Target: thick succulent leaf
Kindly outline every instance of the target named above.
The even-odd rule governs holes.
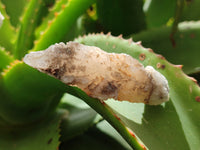
[[[59,127],[61,116],[62,116],[64,112],[60,113],[58,113],[51,116],[52,117],[47,118],[42,121],[38,122],[35,122],[34,124],[27,126],[18,127],[12,128],[0,127],[0,133],[1,131],[0,138],[0,148],[3,150],[37,150],[54,150],[58,149],[59,143],[59,136],[60,138],[59,131]]]
[[[68,93],[77,97],[83,100],[97,112],[104,117],[107,121],[113,125],[115,129],[119,132],[130,145],[131,147],[136,149],[139,150],[143,150],[145,149],[144,145],[143,145],[139,142],[138,141],[132,132],[129,132],[131,131],[127,129],[118,117],[109,106],[104,103],[101,102],[97,99],[92,98],[88,96],[88,95],[78,88],[76,87],[70,86],[66,86],[66,88],[65,88]]]
[[[1,0],[2,2],[3,3],[4,3],[6,7],[6,11],[8,14],[10,18],[11,24],[16,27],[18,24],[20,19],[19,19],[21,15],[22,14],[24,9],[28,2],[28,0],[16,0],[18,1],[12,0]]]
[[[52,8],[49,9],[49,13],[48,14],[43,20],[40,26],[36,29],[35,34],[37,40],[41,35],[42,35],[49,23],[49,21],[54,19],[55,16],[56,18],[56,14],[57,16],[59,12],[60,14],[60,10],[61,12],[63,8],[62,7],[66,6],[69,0],[56,0],[56,1]]]
[[[4,17],[3,23],[1,27],[0,28],[0,45],[6,48],[6,50],[11,51],[13,48],[14,47],[13,42],[15,36],[15,32],[14,29],[10,23],[10,21],[9,17],[8,17],[5,9],[5,5],[2,4],[0,0],[0,11],[1,13]]]
[[[113,1],[101,0],[97,0],[97,12],[98,18],[103,27],[105,32],[111,31],[114,35],[122,34],[126,35],[130,35],[132,33],[138,32],[146,28],[145,17],[143,10],[142,11],[143,1],[141,0],[117,0]]]
[[[43,20],[41,25],[37,28],[35,32],[36,40],[37,40],[43,35],[45,31],[47,26],[49,26],[50,22],[54,20],[60,12],[61,13],[62,13],[64,8],[69,4],[69,0],[57,0],[56,2],[50,10],[49,8],[49,12],[48,14]],[[71,26],[70,30],[69,30],[64,34],[66,35],[62,35],[62,37],[60,41],[65,42],[63,41],[68,41],[72,40],[79,35],[83,35],[85,33],[83,28],[81,24],[82,20],[80,16]],[[66,27],[68,24],[67,22]]]
[[[113,127],[99,115],[98,114],[93,122],[92,126],[89,127],[95,127],[99,129],[102,132],[108,135],[114,139],[119,143],[125,147],[127,149],[131,149],[131,148],[127,143]],[[78,98],[69,94],[65,94],[60,102],[63,103],[73,106],[72,108],[76,109],[85,110],[85,112],[89,112],[89,107],[91,110],[90,106],[85,103],[85,102]],[[85,117],[87,118],[91,117],[89,116]],[[112,144],[111,148],[114,147]],[[62,133],[60,134],[63,135]],[[60,131],[62,132],[62,130]],[[66,134],[65,132],[64,134]],[[67,143],[69,143],[68,141]]]
[[[178,12],[180,7],[182,7],[180,10],[181,10],[179,14],[179,18],[181,21],[198,20],[200,19],[199,10],[200,4],[200,0],[189,0],[185,2],[182,0],[161,0],[163,1],[155,0],[147,0],[144,6],[145,11],[146,15],[147,24],[148,28],[151,28],[160,27],[164,25],[169,25],[174,21],[174,17],[176,17],[177,12]],[[184,8],[183,7],[183,3],[185,3]],[[161,16],[163,16],[158,18],[158,13],[160,17]]]
[[[174,35],[174,39],[173,43],[170,39],[171,28],[163,27],[150,30],[144,31],[138,34],[132,36],[133,40],[138,41],[142,41],[143,46],[152,48],[155,52],[161,54],[171,62],[175,64],[182,64],[184,72],[188,74],[188,73],[192,73],[198,71],[199,69],[200,64],[199,57],[200,51],[199,53],[200,41],[199,43],[200,35],[200,22],[198,21],[196,22],[187,22],[181,23],[179,24],[177,33]]]
[[[86,131],[94,124],[94,120],[96,116],[97,113],[91,108],[83,109],[78,108],[66,103],[61,102],[59,106],[59,108],[67,109],[68,111],[68,113],[67,118],[63,118],[62,121],[60,128],[61,128],[61,141],[66,141],[77,136],[82,134]],[[71,97],[70,101],[73,101],[73,98]]]
[[[186,150],[190,149],[189,144],[184,133],[184,131],[178,114],[173,105],[171,100],[164,105],[156,106],[149,106],[142,104],[132,104],[124,102],[122,103],[111,100],[109,100],[108,103],[114,110],[118,112],[118,114],[120,117],[125,123],[130,128],[136,133],[149,149],[153,149],[157,150],[161,149],[165,150],[170,149],[181,149]]]
[[[79,16],[84,13],[89,6],[95,2],[95,0],[84,0],[86,1],[80,0],[72,0],[61,8],[63,9],[57,14],[56,15],[52,21],[51,19],[51,21],[46,29],[39,39],[35,42],[36,46],[32,49],[35,51],[41,50],[46,48],[50,45],[60,41],[70,30],[72,26],[76,21]],[[52,38],[49,38],[50,37]]]
[[[161,0],[163,1],[157,0],[151,0],[149,3],[149,0],[146,1],[145,9],[147,24],[148,28],[152,28],[159,27],[164,25],[168,22],[171,17],[172,19],[175,13],[176,5],[176,0]],[[159,19],[157,18],[159,17]],[[159,16],[158,15],[159,13]]]
[[[42,20],[42,19],[47,12],[48,8],[47,5],[48,7],[49,2],[47,3],[46,1],[38,0],[34,0],[29,2],[26,11],[25,9],[26,13],[23,14],[19,29],[15,47],[14,55],[17,59],[21,59],[27,52],[27,51],[33,47],[33,43],[35,39],[34,33],[35,29],[40,23]]]
[[[0,72],[5,68],[13,61],[14,61],[14,59],[7,51],[6,52],[4,48],[0,47]]]
[[[200,120],[199,111],[200,105],[199,101],[200,97],[200,89],[198,85],[190,78],[183,73],[179,66],[172,65],[165,60],[162,56],[154,54],[151,49],[147,49],[141,46],[140,43],[132,43],[131,41],[125,40],[107,35],[91,35],[81,38],[77,39],[76,41],[83,43],[87,45],[91,45],[99,47],[104,50],[110,52],[122,53],[126,53],[132,56],[137,59],[145,66],[150,65],[163,74],[167,79],[169,83],[170,89],[170,102],[166,103],[164,107],[160,106],[146,106],[145,110],[140,111],[143,118],[142,126],[145,126],[145,133],[144,128],[140,128],[141,130],[137,128],[139,125],[135,128],[134,124],[137,124],[134,113],[128,120],[126,115],[122,115],[120,118],[123,120],[126,125],[134,131],[136,130],[138,135],[150,149],[173,149],[174,147],[177,149],[181,148],[184,149],[190,148],[191,149],[198,149],[200,146]],[[136,104],[135,106],[130,104],[131,110],[126,109],[127,106],[122,103],[118,104],[125,108],[121,113],[131,114],[133,110],[138,110],[138,106]],[[162,142],[161,146],[155,139],[155,134],[160,136],[158,140]],[[156,118],[156,122],[153,120],[146,120],[150,123],[147,126],[145,120],[147,117],[151,119]],[[146,58],[141,60],[141,53]],[[169,126],[175,126],[173,131]],[[147,134],[150,130],[152,134]],[[147,143],[147,140],[152,141]],[[177,127],[180,130],[176,130]],[[185,147],[183,147],[183,142],[184,144]]]
[[[97,128],[102,132],[108,135],[114,139],[119,143],[125,148],[128,150],[132,150],[132,148],[130,146],[114,128],[105,120],[102,121],[97,124]]]
[[[181,19],[182,21],[189,20],[187,21],[192,20],[199,20],[200,18],[199,10],[200,6],[200,0],[188,0],[184,8],[184,10],[182,14]]]
[[[6,70],[2,74],[0,78],[0,114],[1,118],[12,125],[30,123],[28,122],[33,122],[37,120],[42,118],[48,114],[52,113],[59,102],[62,96],[65,91],[65,85],[59,81],[28,66],[22,62],[16,61]]]
[[[60,150],[96,150],[128,150],[120,144],[111,137],[108,135],[95,128],[94,128],[92,129],[91,129],[87,132],[86,133],[75,138],[60,144]]]

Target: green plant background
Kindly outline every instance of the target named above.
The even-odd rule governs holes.
[[[23,150],[30,149],[47,150],[100,149],[127,149],[178,150],[197,150],[200,146],[200,89],[198,85],[200,65],[199,57],[200,39],[200,17],[199,12],[200,0],[191,1],[185,0],[123,0],[110,1],[102,0],[21,0],[16,1],[10,0],[0,0],[0,11],[5,18],[0,29],[0,143],[0,150]],[[60,81],[38,71],[23,63],[23,56],[31,51],[43,50],[51,45],[60,42],[67,42],[72,40],[87,45],[97,46],[107,52],[126,53],[137,59],[145,66],[150,65],[165,76],[169,82],[170,92],[170,100],[162,105],[154,106],[124,102],[120,102],[110,99],[103,103],[96,99],[91,98],[78,88],[65,85]],[[140,54],[145,55],[145,60],[140,60]]]

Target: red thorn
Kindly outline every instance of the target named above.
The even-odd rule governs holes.
[[[190,79],[197,84],[197,80],[195,78],[188,76],[189,80]]]
[[[57,17],[59,13],[57,11],[56,13],[55,11],[54,16]]]
[[[106,103],[102,100],[100,100],[101,104],[106,105]]]
[[[62,6],[62,9],[65,9],[66,5],[64,3]]]
[[[182,69],[183,65],[175,65],[176,68],[178,68]]]
[[[7,7],[3,4],[2,7],[4,9]]]
[[[52,21],[48,21],[48,25],[49,27],[52,23]]]
[[[121,34],[117,37],[121,39],[123,38],[123,35]]]
[[[143,150],[147,150],[145,146],[142,144],[140,144],[143,149]]]
[[[161,55],[157,54],[157,57],[161,59],[165,60],[165,57]]]
[[[196,96],[195,99],[197,102],[200,102],[200,96]]]
[[[138,45],[142,45],[142,43],[143,42],[139,41],[135,43]]]
[[[129,45],[131,45],[133,41],[131,37],[129,40],[128,38]]]
[[[111,32],[109,32],[108,31],[107,36],[110,36],[111,34]]]
[[[132,129],[131,131],[128,127],[127,129],[128,131],[133,137],[134,138],[136,139],[136,137],[134,133],[132,131]],[[145,146],[139,142],[138,142],[142,148],[143,150],[147,150]]]
[[[149,48],[148,51],[154,53],[153,49]]]
[[[131,131],[133,130],[131,130],[128,128],[127,127],[128,132],[135,138],[136,138],[135,134]]]
[[[115,118],[120,121],[121,120],[120,117],[119,117],[115,114],[114,113]]]

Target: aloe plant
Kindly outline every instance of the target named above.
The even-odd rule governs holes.
[[[16,2],[11,0],[0,0],[0,11],[5,20],[0,19],[0,58],[0,149],[12,150],[35,149],[41,150],[70,149],[141,149],[166,150],[170,149],[195,150],[200,148],[200,89],[195,79],[186,75],[193,73],[199,74],[198,52],[200,35],[200,27],[198,10],[199,1],[189,1],[179,0],[171,2],[166,0],[161,4],[158,0],[144,1],[126,0],[122,2],[118,0],[111,2],[104,0],[31,0],[20,0]],[[107,52],[114,53],[125,53],[136,59],[145,66],[152,66],[168,80],[170,91],[170,100],[160,105],[152,106],[127,102],[121,102],[111,99],[103,102],[89,96],[77,87],[66,85],[60,81],[29,66],[23,62],[23,57],[31,51],[41,51],[58,42],[67,42],[72,40],[90,46],[96,46]],[[157,16],[162,13],[163,18]],[[109,31],[112,33],[103,34]]]

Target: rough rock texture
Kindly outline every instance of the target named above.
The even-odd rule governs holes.
[[[24,57],[24,62],[29,65],[60,80],[66,84],[69,85],[78,87],[88,94],[89,96],[100,99],[101,101],[109,98],[113,98],[120,101],[126,100],[132,102],[139,102],[152,105],[156,105],[166,101],[169,99],[169,90],[168,83],[165,77],[154,69],[153,67],[147,66],[146,68],[135,59],[128,55],[124,54],[109,53],[105,52],[97,47],[91,46],[86,46],[78,43],[72,42],[68,42],[66,46],[64,43],[55,44],[43,51],[36,52],[32,52]]]

